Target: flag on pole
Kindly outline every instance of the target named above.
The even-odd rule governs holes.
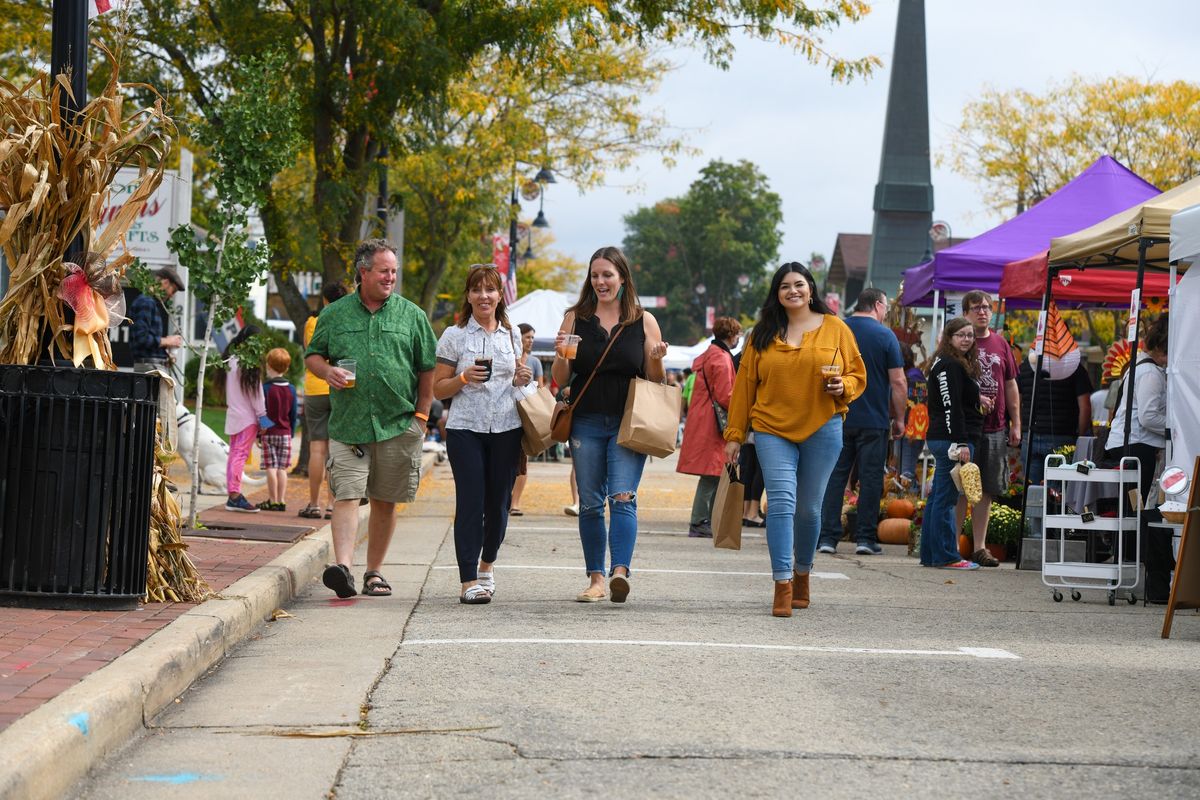
[[[516,301],[517,297],[516,272],[517,272],[517,259],[514,257],[510,259],[508,272],[504,277],[503,292],[505,305],[510,306]]]
[[[88,0],[89,19],[93,19],[109,11],[118,10],[123,7],[127,7],[134,0]]]

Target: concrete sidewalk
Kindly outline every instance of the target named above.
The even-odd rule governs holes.
[[[124,613],[0,608],[0,794],[0,798],[57,798],[92,766],[121,745],[270,616],[308,588],[333,556],[329,522],[296,517],[308,499],[307,479],[291,477],[288,488],[288,511],[232,515],[223,511],[224,495],[200,495],[201,520],[214,524],[294,526],[300,539],[294,543],[185,537],[191,557],[216,595],[202,603],[154,603]],[[265,485],[243,488],[252,503],[266,498]],[[433,467],[435,456],[424,455],[422,477]],[[360,536],[365,535],[367,507],[360,511]],[[172,469],[172,477],[178,481],[186,473]],[[186,506],[186,478],[180,481]]]

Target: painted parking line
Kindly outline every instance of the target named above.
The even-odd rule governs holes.
[[[401,642],[402,646],[539,645],[620,646],[645,647],[672,647],[826,653],[880,655],[910,655],[936,657],[970,657],[980,659],[997,659],[1020,660],[1020,656],[999,648],[960,647],[950,650],[789,645],[713,642],[699,642],[656,640],[513,638],[478,638],[474,639],[407,639]]]
[[[536,531],[559,532],[565,532],[578,533],[578,526],[543,526],[515,525],[509,524],[506,529],[509,532]],[[688,537],[688,531],[639,528],[638,534],[649,534]],[[764,534],[742,531],[742,538],[764,538]]]
[[[659,569],[638,567],[633,572],[637,574],[647,573],[666,574],[713,575],[768,577],[773,573],[766,572],[707,570]],[[578,571],[580,566],[538,565],[522,565],[498,564],[493,567],[502,572],[510,570],[543,570]],[[837,580],[850,580],[846,574],[834,572],[822,572],[812,571],[809,576],[816,579]],[[439,565],[432,568],[436,570],[458,570],[457,565]]]

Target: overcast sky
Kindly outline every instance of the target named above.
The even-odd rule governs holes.
[[[656,157],[645,158],[629,171],[611,175],[607,186],[581,195],[575,187],[561,182],[546,192],[546,213],[556,240],[554,247],[584,263],[599,246],[621,243],[624,237],[623,216],[636,208],[682,194],[710,159],[749,160],[760,167],[783,202],[784,234],[780,260],[806,260],[813,250],[831,257],[837,232],[870,233],[872,222],[872,197],[878,174],[898,0],[876,0],[866,21],[834,31],[825,41],[830,50],[846,56],[877,54],[885,67],[867,82],[833,86],[826,72],[778,46],[745,40],[727,72],[711,66],[697,53],[677,50],[669,55],[679,66],[646,103],[662,110],[673,125],[691,130],[687,141],[701,151],[668,171]],[[1075,72],[1094,79],[1119,74],[1160,81],[1200,79],[1200,0],[1145,0],[1137,4],[1112,0],[926,0],[931,152],[942,152],[965,104],[977,98],[982,86],[1040,92]],[[983,210],[977,186],[934,164],[935,218],[948,221],[955,237],[976,235],[1002,221]],[[641,187],[632,195],[624,187],[635,184]],[[537,212],[527,204],[526,217]]]

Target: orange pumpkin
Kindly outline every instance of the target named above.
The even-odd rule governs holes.
[[[959,535],[959,548],[960,556],[965,559],[969,559],[974,552],[973,545],[973,538],[965,534]]]
[[[898,498],[890,501],[887,506],[886,513],[888,518],[902,518],[908,520],[912,519],[915,512],[915,507],[911,500],[903,498]]]
[[[908,544],[910,535],[911,523],[909,519],[899,518],[889,518],[878,522],[877,535],[879,542],[887,544]]]

